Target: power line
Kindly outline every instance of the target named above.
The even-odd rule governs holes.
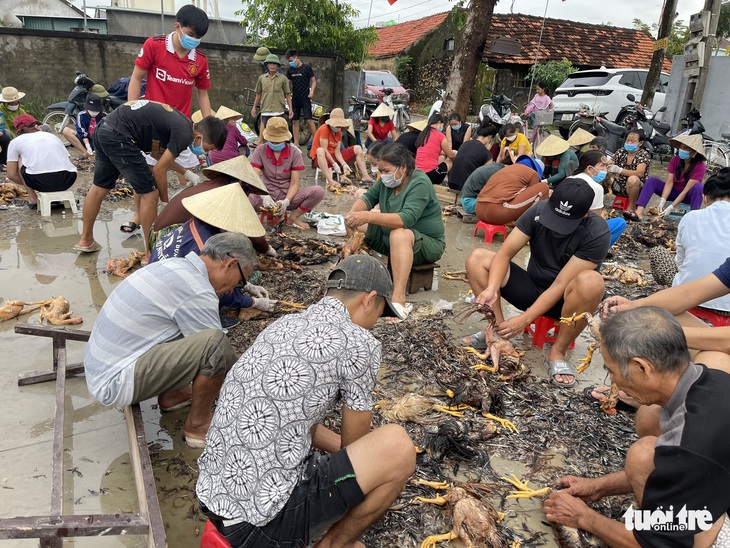
[[[384,18],[398,12],[406,10],[412,9],[412,7],[409,6],[402,8],[388,12],[383,14]],[[428,9],[412,12],[412,15],[416,15],[430,11],[433,8],[428,8]],[[359,18],[351,21],[354,23],[361,21],[366,21],[368,17]],[[436,0],[427,0],[418,4],[422,7],[423,5],[434,1]]]

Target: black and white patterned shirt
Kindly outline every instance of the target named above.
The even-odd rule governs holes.
[[[337,400],[354,411],[371,411],[373,404],[372,394],[380,362],[381,344],[369,331],[353,323],[344,305],[337,299],[326,297],[302,313],[285,316],[272,324],[259,335],[254,343],[239,359],[226,376],[207,438],[207,446],[198,461],[200,472],[196,489],[198,498],[211,511],[226,519],[240,519],[257,526],[263,526],[271,520],[285,504],[299,480],[301,466],[311,450],[311,427],[321,422]]]

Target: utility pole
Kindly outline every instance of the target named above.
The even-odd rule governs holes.
[[[678,0],[665,0],[660,20],[657,39],[654,43],[654,52],[650,68],[640,102],[650,108],[653,102],[655,91],[659,82],[669,38],[675,17]]]
[[[693,106],[699,109],[701,108],[712,56],[716,41],[716,35],[721,7],[721,0],[706,0],[704,10],[711,12],[709,26],[705,41],[704,54],[704,63],[700,63],[700,70],[696,86],[694,91]]]

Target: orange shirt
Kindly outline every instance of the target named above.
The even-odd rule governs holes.
[[[339,148],[342,140],[342,131],[335,133],[332,131],[329,125],[326,123],[320,126],[314,136],[310,153],[310,157],[312,160],[316,160],[317,149],[321,148],[321,139],[327,139],[328,143],[327,150],[334,159],[334,151]]]

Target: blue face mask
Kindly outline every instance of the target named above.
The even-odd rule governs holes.
[[[461,129],[462,125],[460,123],[459,125],[453,126],[451,126],[452,130],[453,130],[457,131]]]
[[[283,150],[286,145],[286,143],[284,142],[276,144],[271,143],[267,141],[267,146],[273,151],[279,151]]]
[[[201,156],[205,154],[205,152],[202,146],[203,145],[197,146],[195,146],[194,141],[188,148],[197,156]]]
[[[294,61],[290,61],[289,63],[290,67],[295,68],[297,67],[297,63]]]
[[[637,150],[638,150],[638,144],[631,144],[627,143],[623,145],[625,146],[624,147],[627,152],[633,152]]]
[[[201,42],[201,40],[192,37],[188,35],[181,30],[180,32],[181,36],[179,37],[181,45],[184,49],[188,50],[192,50],[199,46]]]
[[[683,160],[686,160],[690,158],[691,154],[689,151],[681,150],[679,150],[678,153],[679,158]]]
[[[607,175],[607,170],[598,170],[596,175],[592,176],[592,179],[597,183],[602,183],[606,177]]]

